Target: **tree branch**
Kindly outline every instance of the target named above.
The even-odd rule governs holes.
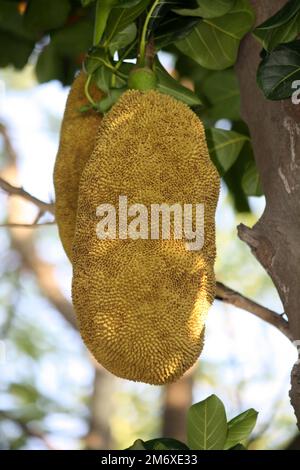
[[[5,420],[12,421],[19,426],[24,434],[30,437],[36,438],[40,440],[44,443],[48,450],[56,450],[52,445],[44,434],[26,423],[21,421],[9,413],[4,411],[0,411],[0,421],[1,419]]]
[[[50,222],[36,223],[29,224],[23,223],[10,223],[0,224],[0,228],[26,228],[33,229],[45,226],[55,225],[57,223],[54,221],[48,221]]]
[[[283,318],[283,316],[257,303],[224,285],[223,283],[217,282],[217,290],[216,299],[235,306],[239,308],[247,311],[258,317],[264,321],[272,325],[278,329],[289,339],[293,342],[293,338],[289,328],[289,322]]]
[[[12,185],[1,177],[0,178],[0,188],[2,188],[6,193],[10,195],[22,197],[24,199],[30,202],[39,208],[39,210],[45,212],[49,212],[54,215],[55,211],[55,207],[53,203],[47,203],[37,198],[26,191],[21,187],[17,187]]]

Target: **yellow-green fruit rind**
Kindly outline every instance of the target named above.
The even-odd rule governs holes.
[[[130,74],[128,81],[128,88],[133,90],[146,91],[151,90],[156,88],[157,84],[157,79],[155,73],[149,68],[145,67],[143,68],[134,69]]]
[[[72,260],[72,246],[76,221],[77,204],[79,181],[84,167],[94,148],[97,131],[101,122],[101,116],[92,110],[84,113],[80,112],[80,108],[88,103],[84,91],[87,77],[82,71],[75,79],[70,91],[67,101],[61,128],[59,147],[54,170],[55,204],[55,213],[60,237],[65,251],[70,260]],[[98,88],[92,87],[91,92],[95,100],[100,100],[102,94]]]
[[[80,183],[76,230],[73,249],[73,300],[82,336],[87,346],[96,359],[111,372],[122,378],[159,385],[176,380],[196,362],[203,346],[204,324],[207,312],[215,296],[215,279],[213,270],[215,257],[215,213],[219,191],[219,176],[209,157],[203,126],[195,114],[184,104],[169,96],[153,91],[144,93],[137,91],[127,91],[104,118],[95,148],[84,170]],[[185,240],[119,240],[99,240],[96,235],[96,229],[99,219],[96,215],[96,208],[103,203],[111,204],[118,209],[119,195],[128,196],[128,206],[135,203],[145,204],[150,209],[150,204],[157,203],[204,204],[205,216],[205,241],[202,251],[186,251]]]

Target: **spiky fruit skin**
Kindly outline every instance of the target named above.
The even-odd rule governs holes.
[[[81,113],[80,108],[88,103],[84,92],[84,88],[87,77],[82,71],[75,79],[71,88],[67,101],[61,128],[59,148],[54,169],[55,207],[55,212],[60,238],[65,251],[69,259],[72,260],[72,246],[75,229],[79,181],[84,167],[94,148],[97,131],[101,122],[101,116],[92,110],[87,112]],[[94,87],[90,90],[96,100],[100,100],[102,94],[98,88]]]
[[[73,300],[79,323],[81,334],[87,346],[98,362],[114,374],[122,378],[159,385],[176,380],[196,361],[203,347],[204,323],[209,308],[215,296],[214,262],[215,258],[215,224],[214,220],[220,185],[219,176],[209,157],[203,126],[195,114],[185,105],[169,96],[153,91],[143,93],[136,91],[127,91],[104,118],[95,148],[84,170],[80,183],[76,230],[73,249]],[[150,208],[150,204],[157,203],[205,204],[205,241],[202,251],[186,251],[185,240],[119,240],[99,240],[96,235],[96,229],[99,219],[96,215],[96,208],[104,202],[118,207],[119,195],[127,195],[129,204],[141,203]]]
[[[128,88],[133,90],[146,91],[155,89],[157,84],[157,79],[155,73],[151,69],[147,67],[137,68],[132,71],[129,76],[128,83]]]

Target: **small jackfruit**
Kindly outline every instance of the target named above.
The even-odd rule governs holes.
[[[83,113],[79,110],[86,104],[87,100],[84,89],[87,77],[82,71],[75,79],[71,88],[67,101],[61,128],[60,140],[59,147],[54,170],[54,182],[56,202],[55,207],[55,213],[60,237],[65,251],[70,260],[72,255],[72,246],[75,228],[79,181],[83,169],[94,148],[95,142],[95,137],[101,121],[101,115],[92,110]],[[102,94],[96,86],[93,86],[91,90],[95,100],[100,100]]]
[[[131,90],[124,93],[118,102],[103,119],[95,148],[85,167],[80,182],[76,228],[73,249],[73,278],[72,295],[82,337],[96,360],[112,373],[122,378],[159,385],[176,380],[196,361],[203,347],[204,325],[207,312],[215,296],[214,262],[215,258],[215,213],[219,191],[219,176],[209,157],[203,126],[197,116],[184,104],[171,97],[155,91],[142,92]],[[204,245],[201,251],[187,251],[185,239],[124,239],[124,233],[119,229],[115,239],[99,239],[95,233],[99,219],[95,211],[100,204],[110,204],[118,208],[120,194],[127,197],[128,205],[143,204],[150,210],[150,204],[204,204]]]

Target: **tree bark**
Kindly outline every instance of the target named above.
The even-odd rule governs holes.
[[[262,216],[252,229],[241,225],[239,229],[239,237],[248,244],[254,255],[271,277],[277,289],[289,321],[290,328],[294,341],[300,340],[300,181],[300,106],[293,105],[291,100],[276,102],[267,100],[263,95],[256,82],[256,73],[259,62],[261,45],[249,34],[243,41],[241,45],[237,67],[240,84],[242,105],[241,110],[243,118],[249,126],[257,165],[266,199],[266,207]],[[257,25],[271,16],[285,4],[287,0],[250,0],[257,14]],[[290,397],[300,427],[300,365],[296,364],[293,369],[291,381],[292,385]]]
[[[178,381],[165,386],[164,390],[163,405],[163,414],[162,431],[163,437],[173,438],[185,442],[187,437],[186,426],[187,412],[192,403],[193,379],[193,375],[192,371],[188,371],[181,380]]]
[[[112,442],[110,424],[110,419],[112,412],[112,402],[111,398],[114,386],[114,377],[100,366],[96,363],[95,368],[95,372],[93,392],[90,402],[90,428],[88,434],[85,439],[86,448],[91,450],[108,449],[112,449]]]

